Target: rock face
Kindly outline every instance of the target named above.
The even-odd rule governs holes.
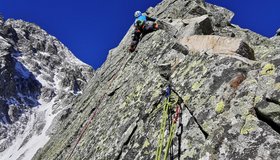
[[[107,60],[102,67],[98,70],[81,97],[72,106],[72,112],[65,114],[56,133],[44,148],[37,153],[34,159],[91,159],[154,159],[157,146],[162,110],[161,100],[162,96],[162,90],[166,88],[167,84],[171,83],[174,93],[178,98],[183,110],[182,118],[183,130],[181,138],[180,159],[276,159],[279,155],[279,150],[277,146],[280,144],[278,115],[279,111],[278,92],[278,65],[277,47],[273,46],[278,41],[271,40],[228,23],[232,17],[232,13],[222,8],[198,1],[164,1],[157,6],[148,10],[150,14],[164,19],[169,25],[164,29],[145,36],[134,54],[127,53],[126,45],[129,43],[130,31],[125,37],[118,47],[110,51]],[[174,144],[175,159],[178,158],[178,138],[174,138]],[[192,43],[184,43],[185,47],[180,45],[179,40],[182,38],[193,39]],[[204,53],[204,48],[214,48],[212,52]],[[92,122],[86,123],[90,115],[94,115]],[[222,40],[211,46],[212,42],[221,38]],[[216,36],[192,36],[197,35],[212,34]],[[76,140],[81,134],[81,139],[77,145]],[[228,54],[237,53],[241,56],[232,56]],[[83,127],[88,125],[87,131],[83,132]],[[198,42],[202,45],[192,45]],[[201,20],[206,22],[200,24]]]
[[[98,160],[109,159],[122,159],[126,160],[135,159],[155,159],[160,135],[164,96],[164,91],[169,84],[172,88],[171,99],[181,107],[182,113],[177,124],[181,127],[175,130],[179,133],[173,140],[174,159],[278,159],[280,151],[280,123],[279,119],[280,105],[280,61],[279,50],[280,42],[277,36],[270,39],[230,23],[233,13],[221,7],[205,3],[201,0],[165,0],[153,8],[148,8],[147,13],[160,19],[159,23],[162,29],[147,35],[142,39],[134,53],[128,53],[127,48],[130,42],[131,28],[118,46],[109,52],[106,62],[95,72],[94,76],[87,84],[81,96],[69,101],[66,110],[56,115],[54,125],[50,125],[51,136],[46,145],[37,152],[33,159],[94,159]],[[17,34],[12,30],[7,29],[7,35],[15,41],[23,43],[19,35],[31,35],[16,29],[18,25],[11,24]],[[55,52],[58,47],[49,46],[45,43],[34,43],[37,49],[33,51]],[[36,127],[39,133],[42,129],[43,121],[39,118]],[[165,149],[169,130],[161,130],[165,133],[163,144]],[[4,52],[9,53],[9,43],[3,43]],[[51,91],[47,90],[45,95],[52,95]],[[21,48],[28,51],[25,44]],[[35,69],[34,76],[38,77]],[[205,48],[212,51],[205,52]],[[60,77],[62,81],[65,77]]]
[[[0,17],[0,110],[0,155],[1,159],[16,159],[20,157],[24,157],[24,153],[29,156],[33,156],[38,148],[43,146],[46,141],[42,140],[42,143],[38,146],[32,142],[35,136],[48,139],[47,130],[54,116],[67,107],[68,103],[81,94],[83,89],[89,80],[94,75],[92,68],[80,61],[60,42],[54,37],[49,35],[39,27],[34,24],[28,23],[21,20],[17,20],[9,19],[5,21]],[[29,150],[30,145],[37,149]]]
[[[175,159],[278,159],[280,148],[279,93],[279,41],[263,37],[249,30],[243,29],[230,23],[233,13],[223,8],[206,3],[200,0],[165,0],[153,8],[148,8],[147,13],[160,19],[160,25],[163,29],[147,35],[142,40],[134,53],[127,53],[127,47],[130,41],[130,30],[116,49],[111,49],[105,63],[97,70],[94,78],[90,81],[83,94],[71,107],[72,111],[59,123],[58,128],[48,143],[32,159],[94,159],[98,160],[109,159],[155,159],[159,139],[162,113],[163,109],[163,91],[168,85],[172,85],[172,94],[182,108],[181,123],[182,135],[173,139],[173,150]],[[165,130],[164,147],[165,147],[169,132]],[[205,53],[205,49],[212,51]]]

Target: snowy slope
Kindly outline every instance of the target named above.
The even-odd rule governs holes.
[[[47,103],[42,100],[39,100],[40,104],[37,108],[32,109],[32,113],[29,118],[31,118],[30,119],[23,133],[18,136],[13,143],[14,144],[0,154],[1,159],[10,160],[20,159],[23,160],[30,160],[37,151],[37,150],[45,145],[49,139],[49,135],[48,137],[47,132],[48,129],[51,125],[54,118],[57,114],[58,113],[54,114],[52,112],[52,107],[55,103],[55,99],[54,98],[51,102]],[[38,134],[37,126],[40,122],[42,126],[43,124],[42,132],[41,130]]]
[[[89,80],[94,74],[93,69],[75,57],[73,53],[58,40],[36,25],[32,23],[25,22],[21,20],[17,20],[9,19],[0,26],[0,117],[0,160],[31,159],[38,149],[44,146],[49,139],[48,135],[50,126],[54,126],[53,121],[58,114],[66,109],[67,105],[74,99],[82,93],[84,88]]]

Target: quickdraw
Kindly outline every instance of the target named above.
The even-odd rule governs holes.
[[[178,160],[180,160],[181,152],[181,141],[182,137],[181,137],[183,132],[183,128],[182,117],[182,110],[180,105],[179,108],[180,106],[180,109],[179,118],[180,116],[179,120],[179,124],[177,130],[176,135],[178,139]]]
[[[164,160],[166,160],[168,156],[168,153],[172,143],[173,143],[174,136],[176,128],[176,124],[179,117],[179,113],[181,112],[180,107],[178,104],[176,107],[176,113],[173,119],[171,126],[169,135],[167,143],[166,152],[165,150]],[[172,153],[171,152],[171,157],[169,158],[173,159],[173,153]],[[173,149],[172,151],[173,152]]]

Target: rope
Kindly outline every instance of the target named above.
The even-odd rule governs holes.
[[[164,136],[164,132],[166,127],[166,123],[168,116],[168,109],[170,104],[169,103],[169,97],[165,99],[163,107],[163,112],[161,124],[160,133],[158,144],[158,146],[156,154],[156,160],[161,160],[161,156],[163,145]]]
[[[97,113],[98,110],[101,103],[101,101],[99,101],[99,103],[94,111],[88,119],[85,126],[82,129],[82,130],[77,139],[74,146],[69,155],[67,158],[67,160],[71,160],[70,159],[72,156],[77,146],[84,134],[87,129],[92,122]],[[104,100],[106,93],[102,96],[101,100]],[[110,82],[110,84],[109,87],[111,84]]]
[[[168,154],[171,144],[173,140],[174,135],[176,127],[176,124],[173,120],[171,127],[167,143],[166,152],[165,150],[164,160],[167,160]]]
[[[160,133],[159,137],[157,150],[156,155],[156,159],[154,160],[161,160],[161,155],[163,146],[164,136],[164,132],[166,128],[166,124],[168,117],[168,110],[171,115],[170,116],[169,130],[169,134],[165,151],[163,159],[166,160],[167,160],[168,156],[168,152],[170,156],[170,158],[172,160],[174,159],[173,146],[173,141],[176,128],[176,124],[179,118],[180,122],[178,129],[182,123],[181,122],[181,117],[180,119],[182,112],[181,113],[181,108],[177,103],[176,108],[176,112],[174,116],[175,117],[172,117],[171,108],[171,103],[169,102],[170,98],[171,97],[167,97],[164,102],[163,109],[163,113],[161,123]],[[179,148],[179,152],[182,152],[180,150]],[[179,154],[179,159],[180,157],[180,153]],[[181,144],[179,144],[180,147]],[[166,94],[169,95],[171,94]],[[182,127],[181,130],[182,132]],[[180,143],[182,142],[178,142]],[[177,133],[176,134],[177,136]]]
[[[99,103],[94,111],[88,119],[85,126],[83,127],[81,132],[76,140],[75,144],[69,155],[66,159],[66,160],[70,160],[70,159],[72,156],[78,144],[82,138],[85,132],[89,126],[92,122],[94,118],[96,115],[101,103],[101,101],[99,101]],[[112,79],[111,77],[111,81],[110,79],[109,82],[108,88],[110,88],[112,84],[113,80],[115,80],[117,77],[115,74]],[[127,60],[122,66],[117,73],[124,67],[125,67],[125,66],[132,57],[131,55]],[[105,100],[104,99],[106,95],[106,93],[102,96],[101,100]]]
[[[70,160],[71,156],[72,156],[77,146],[84,134],[87,129],[92,122],[94,117],[95,117],[101,103],[100,101],[99,104],[92,114],[91,115],[87,121],[85,126],[83,127],[81,132],[78,137],[74,146],[72,150],[67,158],[67,160]],[[105,95],[103,95],[102,100],[104,99]]]
[[[171,146],[170,159],[174,160],[172,159],[174,159],[173,154],[174,156],[173,151],[173,140],[175,132],[176,126],[177,120],[178,122],[179,115],[181,111],[180,107],[178,104],[176,107],[176,113],[172,121],[172,123],[169,135],[166,149],[164,159],[165,160],[167,159],[169,150]]]
[[[172,117],[172,111],[170,107],[169,109],[169,133],[171,131],[172,123],[173,122]],[[171,143],[170,151],[169,149],[169,154],[170,160],[173,160],[174,155],[173,152],[174,154],[173,149],[173,140]]]

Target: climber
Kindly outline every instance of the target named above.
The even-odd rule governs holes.
[[[158,24],[154,21],[156,21],[156,19],[146,16],[139,11],[136,11],[134,15],[136,19],[134,23],[134,30],[132,36],[132,41],[130,45],[129,50],[130,52],[134,52],[135,48],[136,50],[137,45],[139,42],[144,36],[145,35],[151,32],[158,30]]]

